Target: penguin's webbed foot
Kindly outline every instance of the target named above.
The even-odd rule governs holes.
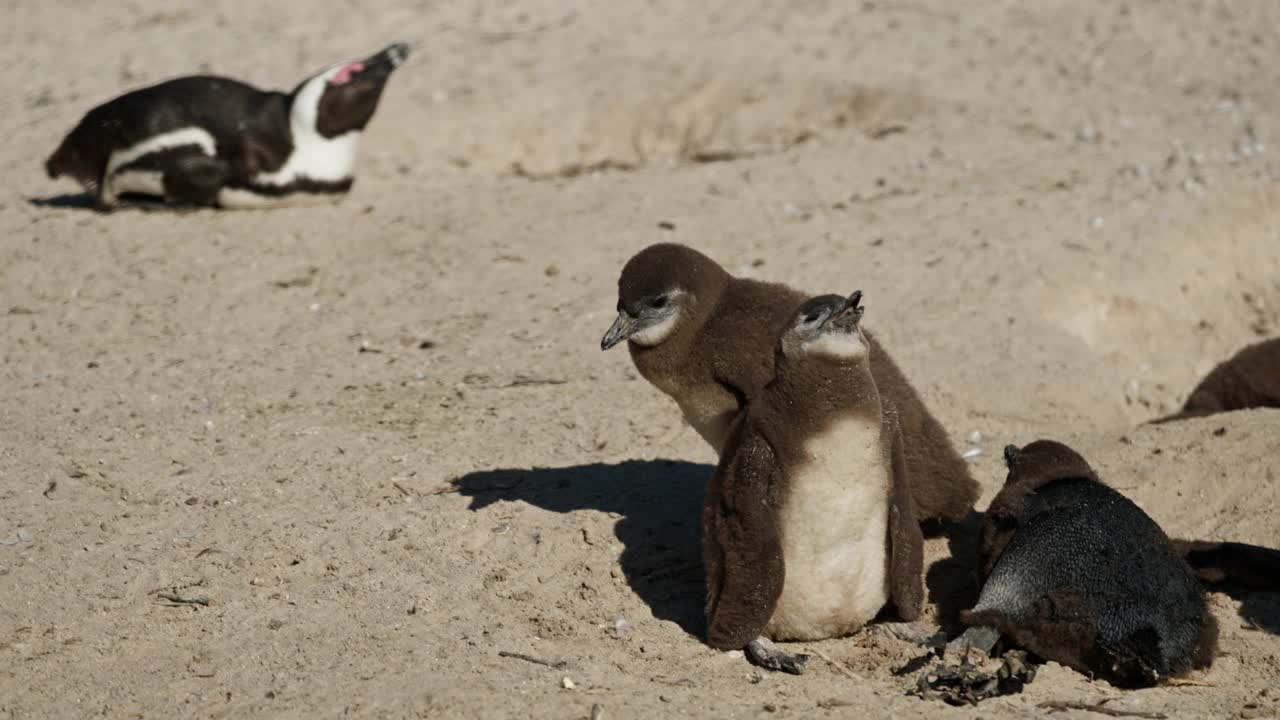
[[[747,644],[745,651],[748,658],[755,665],[771,670],[785,672],[796,675],[802,674],[810,656],[806,654],[793,654],[785,652],[768,639],[763,637],[759,637]]]

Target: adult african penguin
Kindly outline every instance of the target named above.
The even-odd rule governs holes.
[[[337,64],[305,79],[290,92],[263,91],[236,80],[213,76],[181,77],[127,93],[90,110],[45,163],[50,179],[69,175],[92,193],[97,209],[111,210],[125,193],[160,197],[172,203],[229,208],[265,207],[337,199],[352,187],[361,132],[373,116],[389,76],[408,56],[407,44],[395,44],[365,59]]]

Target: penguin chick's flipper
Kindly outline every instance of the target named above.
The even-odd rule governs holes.
[[[806,654],[791,654],[782,650],[765,637],[759,637],[746,644],[746,654],[752,663],[769,670],[785,672],[796,675],[802,674],[810,656]]]
[[[923,571],[923,536],[918,521],[905,461],[902,435],[897,410],[890,399],[884,398],[882,410],[882,442],[886,443],[892,469],[889,507],[888,538],[890,553],[890,598],[901,620],[910,622],[920,617],[924,602]]]
[[[771,507],[772,495],[777,486],[777,463],[771,448],[756,433],[747,433],[738,452],[727,457],[712,478],[704,508],[704,559],[708,594],[707,613],[707,643],[714,648],[725,650],[741,649],[763,634],[781,595],[785,571],[780,537]],[[744,480],[735,487],[723,487],[726,478]]]
[[[226,163],[218,158],[206,155],[200,152],[192,152],[166,157],[161,163],[165,197],[170,202],[200,206],[215,206],[220,191],[228,179],[229,169]]]
[[[1243,543],[1187,540],[1171,540],[1173,547],[1196,571],[1201,581],[1210,584],[1234,585],[1253,590],[1265,590],[1280,591],[1280,550]]]

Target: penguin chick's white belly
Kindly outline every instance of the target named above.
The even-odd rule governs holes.
[[[775,640],[815,640],[852,634],[874,617],[889,600],[888,575],[889,552],[887,531],[890,476],[882,450],[880,421],[858,417],[840,419],[822,435],[809,439],[805,446],[806,462],[789,470],[786,495],[777,513],[786,576],[781,594],[765,634]]]

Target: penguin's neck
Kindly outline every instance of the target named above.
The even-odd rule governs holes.
[[[330,71],[305,81],[288,99],[287,106],[289,132],[292,149],[284,164],[276,171],[261,173],[253,179],[256,184],[285,186],[302,182],[331,183],[347,181],[353,177],[361,131],[355,130],[332,137],[324,137],[317,129],[321,99],[322,99]]]

